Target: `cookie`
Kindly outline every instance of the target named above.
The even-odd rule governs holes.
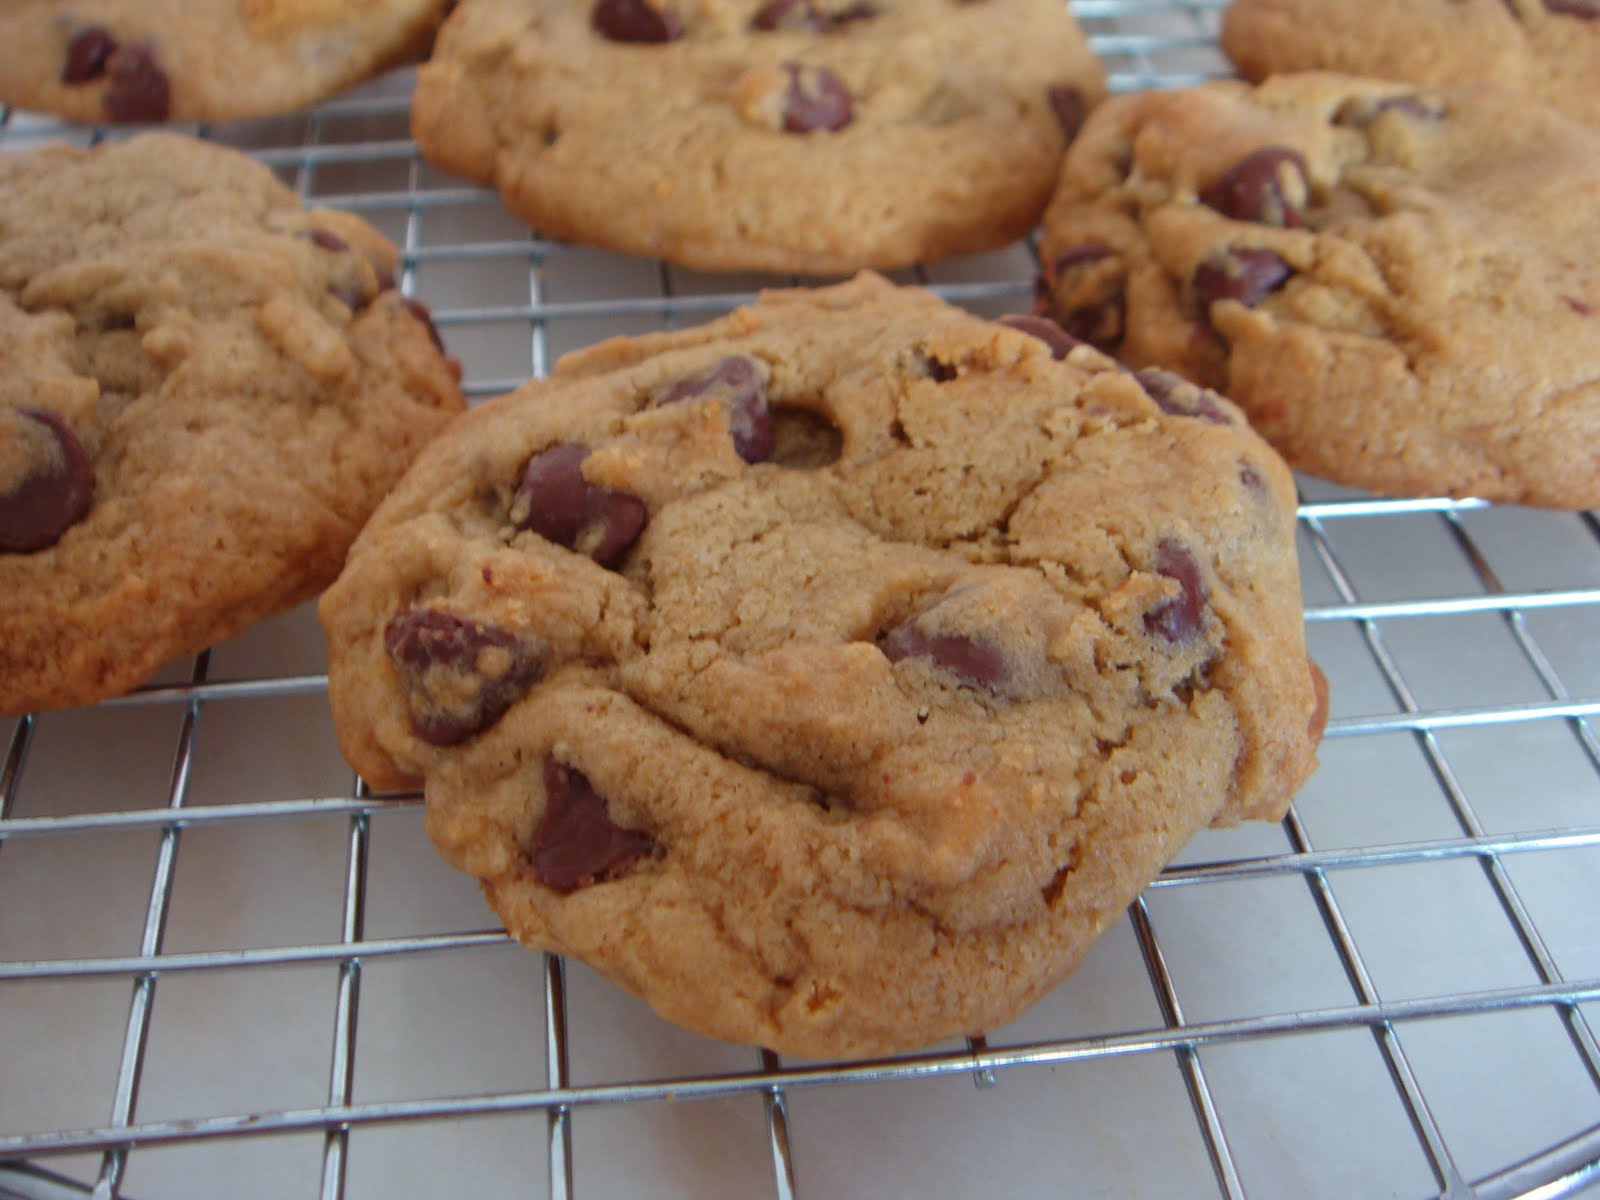
[[[1245,78],[1258,81],[1272,74],[1318,69],[1430,85],[1490,82],[1537,99],[1595,127],[1600,127],[1600,3],[1595,0],[1346,0],[1341,4],[1318,0],[1234,0],[1221,19],[1221,45]]]
[[[1540,105],[1488,87],[1423,89],[1322,74],[1276,77],[1256,89],[1228,80],[1185,91],[1118,98],[1092,117],[1067,161],[1044,225],[1040,310],[1136,367],[1162,366],[1229,395],[1295,468],[1390,495],[1442,494],[1580,510],[1600,501],[1600,134]]]
[[[844,286],[764,294],[759,303],[702,328],[605,343],[562,360],[552,376],[475,409],[424,453],[368,526],[320,607],[331,650],[330,693],[342,749],[367,780],[385,789],[425,780],[427,829],[448,862],[477,876],[508,929],[526,945],[578,955],[679,1023],[716,1037],[811,1056],[871,1056],[1000,1025],[1058,981],[1188,837],[1206,824],[1277,818],[1311,768],[1322,712],[1302,637],[1290,475],[1229,402],[1159,371],[1135,376],[1036,317],[993,324],[867,274]]]
[[[1060,0],[464,0],[447,21],[432,60],[419,71],[412,128],[424,156],[443,169],[497,186],[509,208],[544,234],[705,269],[824,273],[899,266],[1004,245],[1032,229],[1048,198],[1063,148],[1104,89],[1101,69]]]
[[[334,577],[356,532],[420,446],[464,406],[454,366],[437,347],[424,308],[387,288],[397,252],[374,230],[348,213],[304,209],[270,171],[236,152],[174,135],[152,134],[86,151],[57,145],[0,160],[0,452],[0,714],[85,703],[127,691],[172,657],[198,650],[313,594]]]
[[[59,114],[81,122],[215,121],[295,111],[426,51],[448,6],[447,0],[13,0],[0,7],[0,102]]]

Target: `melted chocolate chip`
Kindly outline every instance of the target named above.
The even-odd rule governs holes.
[[[80,30],[69,40],[60,80],[62,84],[75,85],[90,82],[105,74],[107,61],[118,45],[108,30],[99,26],[91,26]]]
[[[827,69],[789,61],[782,64],[790,79],[783,95],[782,126],[786,132],[836,131],[848,125],[853,118],[852,97],[847,85],[836,75]]]
[[[1174,539],[1164,539],[1157,547],[1154,568],[1158,573],[1177,582],[1181,591],[1144,615],[1145,629],[1173,644],[1196,635],[1202,628],[1206,591],[1197,562],[1186,547]]]
[[[728,356],[708,370],[670,385],[654,397],[653,404],[661,406],[692,400],[715,398],[727,408],[730,434],[737,454],[748,463],[767,461],[773,454],[773,434],[771,417],[766,396],[764,375],[755,360],[744,356]]]
[[[56,445],[56,452],[40,463],[10,491],[0,495],[0,553],[28,553],[54,546],[69,527],[82,519],[92,504],[94,480],[93,472],[81,442],[63,419],[49,410],[16,409],[16,416],[43,426]]]
[[[542,884],[561,894],[621,876],[639,859],[653,853],[655,841],[643,831],[624,829],[611,822],[607,800],[596,792],[585,774],[549,755],[542,765],[546,807],[534,835],[531,856],[534,873]]]
[[[1108,247],[1097,243],[1086,243],[1066,249],[1055,256],[1039,279],[1036,287],[1038,312],[1052,319],[1073,337],[1107,351],[1119,343],[1124,331],[1126,315],[1125,267],[1120,255]]]
[[[105,68],[107,83],[101,98],[101,106],[109,120],[116,122],[163,122],[169,117],[171,91],[169,78],[156,59],[154,51],[149,45],[119,45],[107,58]]]
[[[1543,0],[1544,8],[1552,14],[1573,17],[1583,20],[1591,20],[1600,19],[1600,0]]]
[[[1004,684],[1010,673],[1009,662],[999,646],[969,636],[949,634],[930,634],[917,627],[915,617],[885,635],[879,646],[891,663],[910,657],[926,659],[935,667],[955,675],[963,686],[993,690]]]
[[[412,729],[418,737],[433,745],[456,745],[495,723],[543,675],[546,654],[542,644],[497,627],[434,608],[410,608],[395,615],[385,627],[384,645],[407,695]]]
[[[607,39],[618,42],[656,44],[674,41],[683,35],[682,22],[669,6],[655,7],[647,0],[597,0],[591,11],[591,26]]]
[[[591,452],[586,446],[563,442],[533,457],[528,463],[513,499],[511,517],[517,528],[531,531],[548,540],[590,556],[602,566],[613,567],[639,536],[648,515],[643,501],[625,493],[588,484],[580,468]]]
[[[1136,372],[1135,377],[1143,389],[1162,410],[1170,414],[1189,417],[1220,425],[1232,425],[1233,421],[1216,393],[1198,386],[1172,372],[1158,368],[1145,368]]]
[[[1442,106],[1428,102],[1415,95],[1392,95],[1380,97],[1369,96],[1353,97],[1343,102],[1333,116],[1334,124],[1346,127],[1365,128],[1383,114],[1392,112],[1412,120],[1428,122],[1442,120],[1444,113]]]
[[[1036,338],[1048,346],[1054,359],[1061,360],[1076,346],[1082,344],[1078,339],[1069,334],[1053,321],[1040,316],[1019,314],[1009,314],[998,319],[999,324]]]
[[[781,29],[801,29],[819,33],[824,31],[825,23],[813,5],[806,0],[769,0],[751,18],[751,28],[766,32]]]
[[[1252,307],[1283,286],[1294,273],[1287,263],[1273,251],[1261,247],[1226,247],[1197,267],[1193,279],[1193,291],[1196,302],[1205,310],[1215,302],[1226,299],[1236,300],[1247,307]]]
[[[1250,221],[1285,228],[1297,228],[1303,224],[1304,209],[1309,193],[1308,172],[1304,158],[1297,151],[1281,146],[1266,146],[1247,155],[1200,193],[1201,202],[1235,220]]]
[[[402,302],[409,312],[419,321],[424,324],[435,347],[441,353],[445,352],[444,344],[427,306],[421,301],[411,297],[401,297]]]
[[[336,234],[320,228],[313,228],[308,231],[308,235],[313,244],[332,253],[343,253],[348,252],[348,244]]]
[[[1087,115],[1087,104],[1081,91],[1073,85],[1057,85],[1050,88],[1047,94],[1051,108],[1069,144],[1074,141],[1082,127]]]

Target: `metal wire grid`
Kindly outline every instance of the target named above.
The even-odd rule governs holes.
[[[1580,1103],[1553,1143],[1527,1157],[1470,1179],[1402,1034],[1430,1020],[1534,1010],[1556,1017],[1589,1093],[1600,1092],[1600,1047],[1583,1006],[1600,1001],[1600,974],[1567,972],[1508,865],[1600,846],[1600,746],[1591,722],[1600,712],[1600,676],[1537,624],[1548,613],[1584,622],[1600,615],[1600,524],[1593,515],[1522,514],[1529,538],[1560,535],[1556,584],[1507,585],[1495,563],[1505,555],[1473,521],[1487,509],[1473,501],[1371,499],[1310,484],[1297,515],[1309,591],[1319,579],[1327,601],[1307,607],[1308,637],[1340,630],[1378,684],[1378,715],[1342,715],[1337,690],[1327,749],[1355,740],[1409,739],[1454,823],[1449,834],[1319,847],[1299,803],[1283,824],[1284,849],[1179,860],[1128,911],[1159,1023],[988,1045],[983,1039],[879,1063],[787,1065],[769,1051],[751,1051],[747,1069],[597,1084],[576,1083],[569,1067],[568,974],[561,958],[542,956],[544,1077],[538,1087],[362,1102],[355,1095],[363,969],[386,960],[443,954],[459,958],[508,943],[498,928],[368,937],[366,918],[374,826],[418,807],[417,796],[372,798],[357,779],[346,794],[191,805],[191,770],[204,717],[220,708],[323,693],[325,676],[309,673],[212,680],[210,651],[196,657],[186,679],[154,684],[104,707],[162,707],[181,714],[163,806],[115,809],[16,815],[22,795],[51,795],[52,781],[27,774],[39,717],[15,721],[0,766],[0,850],[20,841],[150,832],[157,844],[136,954],[121,956],[18,958],[0,962],[0,1006],[8,988],[48,981],[127,980],[132,989],[107,1117],[95,1127],[0,1133],[0,1196],[119,1196],[131,1154],[175,1143],[222,1143],[299,1132],[322,1136],[319,1196],[344,1197],[351,1132],[397,1123],[543,1114],[551,1197],[578,1194],[572,1119],[584,1109],[759,1096],[773,1193],[796,1197],[806,1169],[791,1140],[790,1097],[849,1083],[888,1083],[970,1073],[980,1088],[1004,1087],[1016,1068],[1170,1054],[1178,1067],[1217,1193],[1244,1197],[1249,1174],[1207,1064],[1215,1048],[1361,1029],[1369,1034],[1439,1196],[1566,1196],[1600,1180],[1600,1128]],[[430,238],[454,210],[484,207],[486,194],[430,172],[403,131],[407,89],[391,82],[286,121],[195,132],[247,147],[281,172],[308,201],[364,213],[404,247],[402,289],[434,302],[439,327],[466,367],[469,396],[494,395],[544,371],[559,351],[604,334],[703,319],[751,298],[742,280],[704,278],[652,264],[625,294],[560,300],[552,282],[578,251],[525,234]],[[140,1118],[140,1086],[161,979],[318,964],[338,970],[324,1104],[220,1113],[179,1120]],[[341,822],[345,832],[338,940],[169,953],[163,950],[184,831],[309,819]],[[1189,1017],[1173,958],[1184,942],[1158,936],[1156,910],[1164,898],[1262,879],[1303,880],[1354,1003]],[[1334,881],[1408,864],[1475,864],[1533,977],[1515,986],[1448,988],[1396,999],[1380,989]],[[1584,762],[1580,817],[1547,828],[1484,820],[1459,775],[1454,731],[1477,735],[1529,722],[1565,729]],[[1074,5],[1119,90],[1186,84],[1225,73],[1213,45],[1220,0],[1179,4],[1118,0],[1080,0]],[[1476,618],[1498,623],[1539,686],[1535,696],[1443,707],[1420,698],[1396,645],[1408,627]],[[1424,580],[1416,597],[1364,600],[1349,546],[1420,522],[1449,541],[1460,565],[1443,589]],[[1032,261],[1022,249],[955,268],[907,273],[954,301],[997,311],[1026,302]],[[489,305],[467,296],[442,303],[427,283],[431,270],[491,261],[526,274],[527,301]],[[0,148],[22,148],[45,138],[114,136],[5,113]],[[26,1086],[0,1063],[0,1106],[13,1112],[0,1128],[27,1128]],[[521,330],[525,363],[508,365],[472,335]],[[92,1180],[77,1181],[33,1161],[90,1154],[99,1156]],[[1330,763],[1316,780],[1332,792],[1351,785]],[[1594,892],[1563,897],[1568,905],[1593,905]]]

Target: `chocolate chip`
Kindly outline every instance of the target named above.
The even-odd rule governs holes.
[[[1081,91],[1073,85],[1057,85],[1049,88],[1047,95],[1052,110],[1069,144],[1077,137],[1087,116],[1087,104]]]
[[[618,827],[610,818],[607,801],[595,791],[585,774],[549,755],[542,766],[546,808],[534,835],[531,856],[534,873],[542,884],[562,894],[621,876],[639,859],[653,853],[655,841],[645,832]]]
[[[1202,388],[1174,373],[1160,368],[1145,368],[1136,372],[1135,377],[1143,389],[1163,411],[1173,415],[1185,416],[1220,425],[1233,425],[1233,420],[1222,405],[1221,397],[1211,390]]]
[[[1346,127],[1365,128],[1383,114],[1392,112],[1412,120],[1425,121],[1438,121],[1444,117],[1443,105],[1425,100],[1415,95],[1391,95],[1382,97],[1370,96],[1352,97],[1343,102],[1336,111],[1333,120],[1334,124]]]
[[[805,133],[819,130],[833,132],[846,126],[851,122],[853,114],[851,93],[845,83],[834,73],[824,68],[787,61],[782,64],[790,79],[783,96],[782,127],[788,133]]]
[[[1107,351],[1119,343],[1124,331],[1126,315],[1125,283],[1126,272],[1122,257],[1106,246],[1093,242],[1069,248],[1055,256],[1036,283],[1037,312],[1053,320],[1073,337]]]
[[[0,495],[0,553],[28,553],[54,546],[69,527],[81,520],[91,506],[95,478],[83,446],[68,424],[52,411],[18,408],[14,416],[42,426],[56,448],[41,461],[30,463],[32,469],[11,490]]]
[[[116,122],[162,122],[168,118],[170,110],[170,82],[166,73],[156,60],[154,50],[148,45],[119,45],[107,58],[105,68],[107,83],[101,98],[101,106],[109,120]]]
[[[1053,321],[1040,316],[1021,314],[1009,314],[998,319],[997,323],[1040,340],[1049,347],[1053,358],[1059,360],[1063,358],[1076,346],[1083,344],[1080,340],[1069,334]]]
[[[729,356],[697,375],[678,381],[659,392],[651,402],[658,407],[690,400],[717,399],[727,408],[730,432],[735,450],[744,461],[755,463],[771,459],[773,450],[773,431],[765,390],[765,374],[754,359],[744,356]]]
[[[1569,16],[1584,20],[1600,19],[1600,0],[1543,0],[1544,6],[1548,12],[1556,15]]]
[[[84,84],[105,75],[107,60],[119,45],[107,29],[99,26],[91,26],[77,31],[68,42],[66,56],[60,78],[61,83],[69,85]]]
[[[424,324],[435,347],[441,353],[445,352],[444,344],[427,306],[421,301],[411,297],[402,297],[401,301],[408,311],[419,321]],[[380,280],[380,289],[382,289],[382,280]]]
[[[751,27],[759,31],[772,31],[780,29],[805,30],[817,33],[823,32],[826,23],[809,0],[769,0],[751,18]]]
[[[1156,572],[1176,582],[1180,589],[1179,594],[1163,602],[1144,616],[1145,630],[1173,643],[1188,639],[1201,630],[1206,592],[1195,558],[1186,547],[1174,539],[1164,539],[1157,547],[1154,566]]]
[[[1251,221],[1283,228],[1301,227],[1309,192],[1308,172],[1304,158],[1297,151],[1281,146],[1266,146],[1247,155],[1199,194],[1203,203],[1235,220]]]
[[[1255,496],[1264,498],[1269,494],[1265,478],[1254,464],[1244,460],[1240,465],[1239,472],[1240,483]]]
[[[857,1],[839,9],[824,13],[823,15],[828,24],[827,33],[844,26],[858,22],[875,19],[879,14],[877,6],[864,0]]]
[[[1251,247],[1227,247],[1212,255],[1196,269],[1193,279],[1193,291],[1196,302],[1205,310],[1215,302],[1226,299],[1236,300],[1247,307],[1253,307],[1285,284],[1294,272],[1280,256],[1268,249]]]
[[[955,675],[962,686],[994,690],[1005,683],[1010,673],[1009,663],[1003,651],[994,644],[965,635],[928,633],[917,626],[917,616],[884,635],[880,643],[881,650],[892,663],[911,657],[928,660],[934,667]]]
[[[642,501],[628,494],[590,484],[584,479],[581,467],[590,454],[588,447],[573,443],[561,443],[531,458],[526,467],[512,502],[511,519],[518,529],[528,530],[562,546],[586,554],[602,566],[612,567],[635,541],[646,523],[647,511]]]
[[[683,33],[682,23],[670,7],[663,5],[658,8],[647,0],[597,0],[591,11],[591,23],[594,29],[609,40],[627,43],[666,43],[680,38]]]
[[[343,253],[348,252],[348,244],[336,234],[320,228],[313,228],[308,231],[309,239],[317,246],[332,253]]]
[[[396,614],[385,627],[384,645],[407,695],[412,730],[430,745],[456,745],[495,723],[543,674],[546,656],[544,644],[500,628],[434,608],[411,608]]]

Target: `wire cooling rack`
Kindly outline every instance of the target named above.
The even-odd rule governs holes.
[[[1133,905],[1072,978],[1008,1029],[889,1061],[852,1065],[789,1062],[677,1031],[579,965],[517,949],[490,921],[469,880],[445,869],[426,845],[417,797],[370,799],[338,757],[327,718],[321,637],[307,609],[263,624],[107,705],[0,722],[0,1196],[954,1196],[1553,1197],[1600,1180],[1600,584],[1600,525],[1593,514],[1543,513],[1446,500],[1380,501],[1303,479],[1299,523],[1310,645],[1332,680],[1332,712],[1321,767],[1283,824],[1203,834]],[[195,130],[258,155],[311,202],[359,211],[404,247],[403,289],[429,302],[474,398],[500,393],[598,337],[700,321],[743,302],[769,278],[701,275],[542,240],[503,215],[493,197],[424,166],[406,132],[406,73],[294,117]],[[1214,44],[1219,4],[1081,0],[1074,6],[1120,90],[1193,83],[1226,72]],[[902,275],[988,314],[1025,307],[1036,260],[1027,244]],[[122,135],[11,113],[0,120],[0,149]]]

